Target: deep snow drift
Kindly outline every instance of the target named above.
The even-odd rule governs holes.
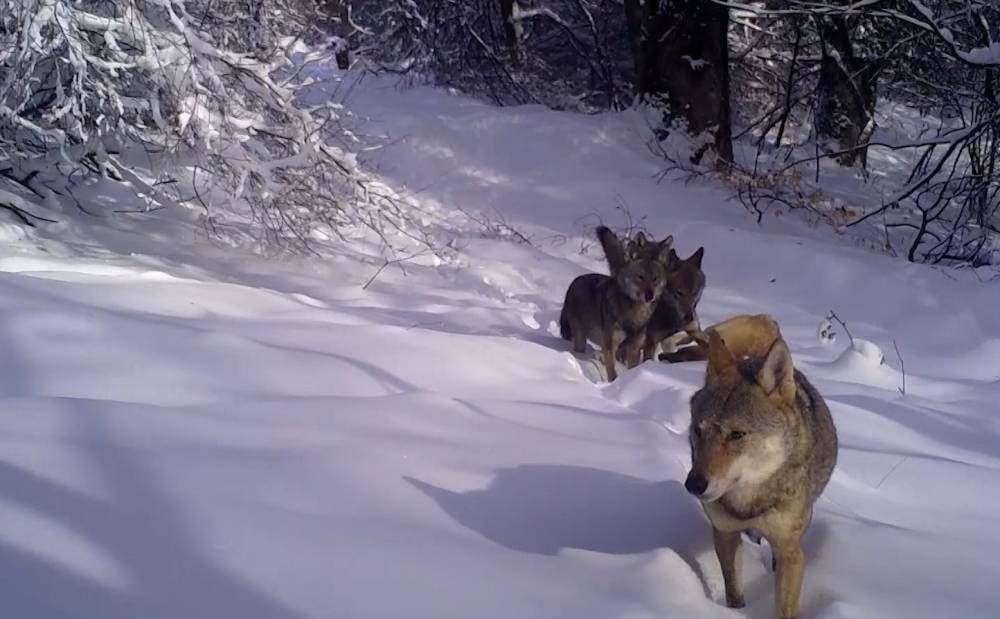
[[[435,267],[429,260],[390,266],[362,290],[381,263],[345,256],[271,262],[212,247],[172,214],[128,223],[139,233],[70,221],[57,232],[66,242],[21,238],[13,227],[0,254],[0,310],[3,314],[0,437],[0,568],[6,617],[137,617],[552,618],[769,617],[772,584],[767,547],[745,545],[746,610],[723,607],[721,577],[704,516],[681,486],[688,465],[687,399],[701,382],[704,364],[643,364],[609,386],[595,381],[596,364],[571,354],[553,325],[571,277],[603,266],[589,234],[598,217],[620,225],[622,201],[658,237],[672,232],[682,256],[704,244],[708,285],[699,310],[705,324],[742,312],[769,312],[779,320],[796,362],[827,398],[841,434],[840,462],[808,532],[802,617],[834,618],[994,617],[1000,598],[1000,414],[1000,290],[971,274],[919,267],[848,246],[826,230],[801,227],[788,217],[756,226],[722,194],[703,186],[656,184],[659,165],[642,144],[641,125],[630,113],[584,117],[529,107],[498,109],[436,89],[399,90],[369,79],[353,90],[349,105],[392,143],[366,155],[389,185],[446,215],[464,211],[517,228],[532,244],[470,226],[452,242],[458,259]],[[830,309],[847,321],[857,347],[841,332],[834,342],[821,343],[816,330]],[[894,339],[906,368],[906,394],[901,379]]]

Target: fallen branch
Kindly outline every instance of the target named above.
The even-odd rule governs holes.
[[[0,202],[0,208],[8,210],[14,214],[21,222],[30,227],[37,227],[33,220],[42,221],[48,223],[56,223],[56,220],[46,218],[41,216],[35,215],[25,210],[8,203]]]
[[[899,363],[902,376],[902,386],[898,389],[902,395],[906,395],[906,379],[905,366],[898,347],[897,343],[895,339],[892,340]]]

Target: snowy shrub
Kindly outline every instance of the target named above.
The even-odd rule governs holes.
[[[341,108],[327,99],[308,103],[302,95],[307,65],[331,61],[303,44],[315,38],[316,8],[309,2],[290,0],[239,2],[232,0],[0,0],[0,157],[4,163],[0,185],[0,203],[30,222],[40,211],[74,204],[87,210],[84,187],[98,179],[118,181],[145,210],[180,204],[203,207],[212,226],[245,222],[275,243],[305,245],[318,228],[327,236],[347,226],[365,226],[381,233],[385,226],[405,226],[406,212],[387,195],[378,193],[344,145]]]

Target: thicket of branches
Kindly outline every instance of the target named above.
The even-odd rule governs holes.
[[[935,2],[931,7],[915,0],[890,0],[863,3],[786,1],[741,7],[743,22],[733,37],[744,50],[734,68],[745,91],[737,95],[754,101],[754,114],[741,118],[743,135],[752,136],[757,156],[750,166],[755,180],[765,171],[771,183],[748,183],[743,196],[757,209],[765,208],[768,201],[788,202],[792,193],[774,184],[774,174],[804,174],[823,157],[857,168],[863,176],[871,172],[867,156],[870,150],[888,150],[913,162],[904,184],[878,204],[856,205],[866,211],[845,223],[846,227],[874,224],[904,241],[903,252],[910,261],[981,264],[997,262],[1000,176],[996,160],[1000,108],[997,98],[997,70],[1000,66],[1000,5],[985,0]],[[875,109],[877,98],[906,104],[926,115],[930,128],[924,135],[908,141],[878,136]],[[816,153],[806,158],[788,129],[805,127]],[[758,165],[761,154],[779,162],[762,171]]]
[[[839,223],[848,227],[871,226],[900,243],[909,260],[980,264],[1000,261],[1000,207],[997,134],[1000,127],[996,74],[1000,64],[1000,7],[992,0],[941,0],[925,4],[917,0],[644,0],[405,0],[394,3],[354,2],[358,31],[351,43],[389,70],[420,74],[506,104],[532,102],[579,109],[618,108],[640,100],[663,108],[659,138],[681,128],[701,145],[691,160],[703,168],[710,160],[732,180],[745,203],[762,215],[774,203],[797,207],[814,199],[822,160],[855,169],[861,179],[872,173],[869,152],[888,149],[912,163],[907,181],[878,204],[853,204]],[[904,144],[879,133],[876,113],[878,100],[900,102],[927,115],[934,129]],[[732,140],[751,146],[750,156],[733,157]],[[707,150],[715,156],[701,160]]]
[[[339,0],[0,0],[0,206],[30,225],[58,217],[63,208],[93,209],[88,191],[95,181],[115,181],[130,197],[124,210],[150,210],[178,204],[202,206],[208,220],[245,221],[274,241],[305,246],[317,230],[331,236],[361,225],[384,237],[406,234],[426,243],[412,205],[402,204],[356,165],[341,109],[331,102],[304,97],[310,63],[348,66],[348,48],[370,66],[457,87],[503,104],[530,103],[580,110],[621,109],[639,101],[662,112],[656,136],[689,135],[687,170],[719,169],[759,217],[772,205],[808,206],[823,186],[819,173],[833,161],[866,179],[890,152],[910,165],[907,178],[876,204],[850,204],[836,223],[848,228],[876,230],[912,261],[980,264],[1000,262],[1000,172],[998,166],[1000,39],[1000,7],[992,0],[755,0],[400,0],[392,3]],[[878,101],[902,103],[923,114],[930,129],[908,141],[878,129]]]
[[[295,0],[0,0],[0,206],[16,214],[27,224],[59,216],[60,208],[93,209],[84,196],[98,178],[105,188],[118,181],[126,203],[116,208],[144,211],[180,204],[201,205],[212,223],[250,222],[246,230],[262,230],[270,241],[304,247],[318,227],[332,235],[348,226],[365,226],[384,234],[387,229],[405,227],[409,213],[377,188],[339,144],[341,112],[331,101],[308,104],[300,97],[305,58],[292,59],[297,45],[307,38],[317,38],[318,7],[310,1]],[[140,160],[141,173],[131,164]]]
[[[541,103],[555,108],[590,109],[619,109],[630,104],[631,58],[627,39],[621,35],[625,28],[625,15],[620,6],[604,0],[406,0],[399,2],[355,2],[352,14],[357,36],[355,44],[360,54],[378,61],[385,70],[431,77],[439,83],[482,95],[500,104]]]

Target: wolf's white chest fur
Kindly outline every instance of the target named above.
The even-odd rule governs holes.
[[[768,481],[778,470],[786,460],[786,452],[781,437],[768,437],[752,451],[742,455],[733,463],[730,474],[735,480],[724,494],[726,501],[735,509],[739,511],[750,511],[753,504],[760,499],[760,492],[764,483]]]

